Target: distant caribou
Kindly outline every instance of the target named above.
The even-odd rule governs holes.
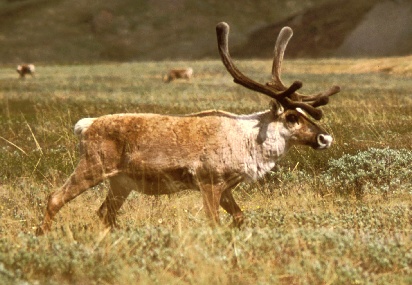
[[[163,77],[163,81],[167,83],[168,83],[177,79],[185,79],[189,80],[192,78],[193,74],[193,69],[189,67],[190,68],[176,69],[172,69]]]
[[[21,64],[23,65],[18,65],[16,69],[20,76],[20,78],[25,78],[26,73],[27,74],[31,74],[29,75],[34,76],[35,68],[36,67],[32,64]]]
[[[80,139],[80,160],[75,170],[63,186],[49,196],[42,224],[37,229],[37,234],[43,234],[49,231],[54,217],[64,205],[92,187],[108,179],[111,185],[106,198],[97,213],[107,227],[115,227],[117,213],[132,190],[151,195],[169,194],[187,189],[199,190],[203,198],[204,209],[213,224],[219,224],[219,205],[233,217],[234,225],[239,226],[244,220],[243,213],[235,201],[231,191],[241,182],[253,181],[260,178],[273,169],[278,159],[284,155],[290,147],[297,145],[306,145],[318,150],[330,148],[333,140],[331,136],[309,118],[321,119],[322,111],[316,107],[328,104],[329,96],[341,91],[337,85],[324,92],[309,96],[302,95],[296,92],[303,84],[296,80],[290,87],[286,87],[281,80],[281,66],[286,46],[292,35],[292,30],[287,27],[282,29],[276,42],[271,81],[266,84],[261,84],[252,80],[239,71],[232,61],[228,48],[229,25],[222,22],[216,26],[219,52],[223,63],[235,82],[245,87],[269,96],[273,101],[271,109],[247,115],[238,115],[222,111],[213,110],[179,116],[131,113],[108,115],[96,118],[83,118],[75,126],[75,133]]]

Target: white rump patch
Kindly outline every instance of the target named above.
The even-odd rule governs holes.
[[[86,131],[91,124],[97,119],[95,118],[84,118],[82,119],[81,119],[75,124],[74,129],[74,134],[78,136],[79,137],[81,137],[84,131]]]
[[[33,64],[29,64],[28,67],[31,72],[35,72],[35,66]]]

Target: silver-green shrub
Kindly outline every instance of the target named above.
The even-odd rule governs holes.
[[[412,191],[412,151],[404,149],[397,149],[383,148],[385,149],[370,148],[369,150],[359,152],[354,155],[345,154],[340,159],[333,159],[328,162],[328,168],[321,176],[321,180],[326,186],[331,187],[337,192],[344,195],[354,193],[359,198],[366,193],[387,195],[389,193],[393,193],[397,191]]]

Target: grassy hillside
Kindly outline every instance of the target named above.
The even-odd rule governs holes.
[[[60,0],[56,1],[38,0],[12,0],[0,2],[0,64],[28,62],[68,63],[79,62],[90,62],[110,60],[122,61],[127,60],[144,60],[217,58],[215,32],[216,22],[225,21],[235,28],[231,41],[236,46],[247,42],[249,34],[258,29],[286,19],[310,8],[314,9],[324,3],[335,2],[335,0],[289,1],[280,0],[272,1],[259,0],[251,2],[205,0],[147,1],[138,0],[102,1],[87,0],[81,1]],[[269,46],[273,46],[271,37]],[[323,14],[322,19],[330,14]]]
[[[168,114],[186,113],[215,108],[241,113],[253,112],[267,108],[269,99],[234,84],[221,63],[217,61],[147,62],[114,64],[41,66],[37,77],[20,80],[6,67],[0,69],[0,165],[0,244],[0,284],[300,284],[411,284],[412,265],[411,156],[412,84],[410,58],[378,60],[295,60],[285,62],[284,80],[289,83],[296,79],[304,81],[303,93],[313,93],[337,83],[342,87],[341,93],[333,96],[329,105],[323,107],[326,116],[320,122],[334,137],[334,145],[326,151],[315,151],[304,147],[294,148],[279,163],[278,168],[263,180],[251,185],[242,184],[233,193],[248,219],[242,230],[232,229],[230,217],[221,209],[222,227],[208,228],[199,192],[188,192],[157,198],[132,193],[119,215],[120,228],[112,233],[104,231],[95,213],[103,201],[108,189],[107,183],[94,187],[64,207],[58,214],[50,235],[38,238],[33,235],[43,213],[48,194],[63,184],[78,162],[77,141],[72,130],[74,123],[80,118],[120,112],[154,112]],[[193,80],[164,84],[161,80],[163,71],[177,64],[183,66],[191,65],[196,72]],[[269,78],[271,64],[269,60],[238,61],[240,68],[255,79],[264,82]]]

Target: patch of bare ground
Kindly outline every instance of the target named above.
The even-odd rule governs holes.
[[[393,74],[412,76],[412,56],[406,56],[404,57],[396,57],[380,58],[354,61],[351,68],[349,69],[349,73],[358,73],[377,72],[381,72]]]

